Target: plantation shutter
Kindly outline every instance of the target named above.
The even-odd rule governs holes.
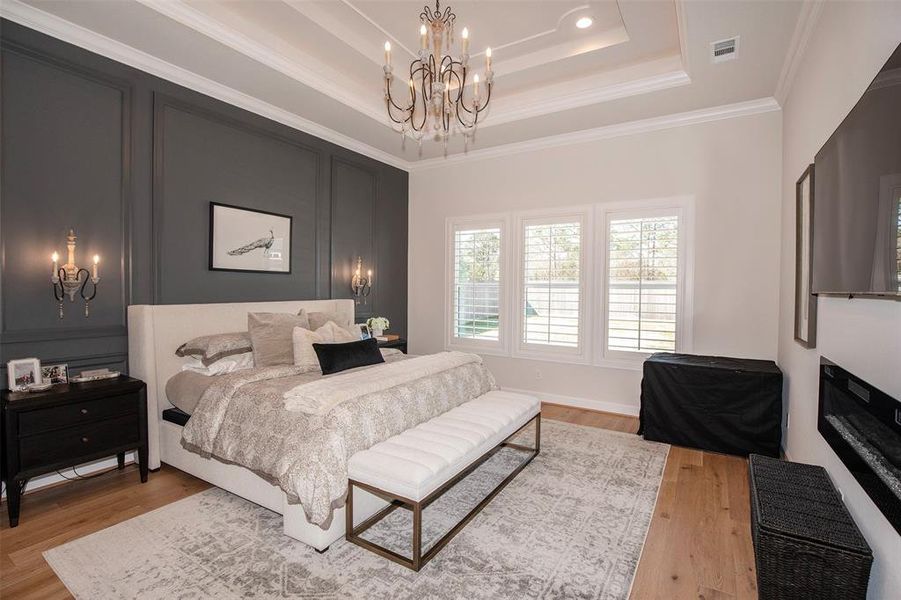
[[[500,299],[500,275],[501,231],[500,227],[485,227],[487,228],[458,229],[454,231],[453,250],[454,284],[452,298],[453,324],[453,336],[462,339],[498,341],[499,337]]]
[[[581,284],[580,278],[581,261],[581,221],[567,221],[556,223],[525,224],[523,231],[523,271],[520,316],[522,320],[522,343],[576,348],[580,346]]]
[[[607,350],[642,352],[675,351],[677,346],[678,256],[678,215],[642,218],[610,219],[608,227],[608,265]]]

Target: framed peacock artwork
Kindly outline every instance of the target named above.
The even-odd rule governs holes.
[[[210,253],[209,270],[262,272],[271,273],[290,273],[292,217],[264,211],[211,202],[210,207]]]

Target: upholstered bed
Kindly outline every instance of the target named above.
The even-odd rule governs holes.
[[[265,303],[129,306],[130,373],[147,382],[149,419],[149,465],[152,470],[164,462],[284,515],[284,533],[321,550],[345,533],[344,498],[347,480],[346,464],[350,456],[494,388],[494,380],[476,357],[441,355],[405,361],[403,365],[378,365],[326,377],[310,374],[297,365],[256,367],[218,377],[203,393],[192,416],[174,408],[166,392],[167,382],[180,372],[185,361],[173,351],[187,340],[199,336],[241,331],[247,327],[248,313],[329,312],[344,322],[353,323],[353,302],[348,299]],[[384,501],[366,493],[355,499],[354,521],[363,521],[385,505]],[[408,376],[417,360],[422,378]]]

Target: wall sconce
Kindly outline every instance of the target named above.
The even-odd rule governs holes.
[[[356,304],[366,303],[366,298],[370,294],[372,282],[372,269],[368,270],[366,276],[363,276],[363,271],[362,258],[358,256],[356,267],[351,282],[351,287]]]
[[[59,307],[59,319],[64,318],[63,303],[65,296],[69,297],[70,303],[74,301],[77,292],[85,303],[85,317],[89,317],[89,303],[96,296],[97,286],[100,280],[99,273],[99,255],[93,255],[93,271],[78,267],[75,263],[76,236],[73,229],[70,229],[67,238],[68,260],[61,268],[58,263],[59,259],[58,253],[54,252],[51,258],[52,262],[51,281],[53,288],[53,293]],[[90,295],[86,295],[85,291],[89,279],[92,284]]]

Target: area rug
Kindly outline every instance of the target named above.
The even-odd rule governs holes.
[[[76,599],[140,598],[145,599],[232,598],[491,599],[560,598],[627,599],[654,508],[669,446],[645,441],[637,436],[544,420],[541,453],[418,574],[340,539],[324,555],[282,534],[282,516],[219,489],[211,489],[45,552],[45,558]],[[424,511],[423,548],[437,539],[522,461],[522,453],[505,448]],[[410,512],[398,509],[364,536],[409,556]]]

